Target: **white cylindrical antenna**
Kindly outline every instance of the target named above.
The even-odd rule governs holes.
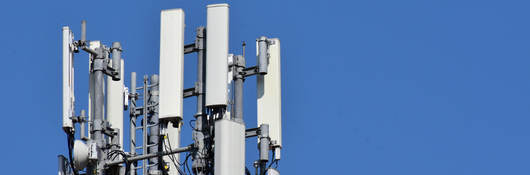
[[[258,60],[257,59],[258,68],[258,72],[261,74],[267,74],[268,64],[269,64],[268,55],[268,47],[269,43],[268,38],[267,38],[263,36],[258,39],[257,40],[257,52],[258,52],[257,56]]]
[[[221,106],[226,106],[228,98],[227,89],[227,78],[228,66],[227,59],[228,55],[229,29],[229,4],[213,4],[207,6],[206,54],[206,107]]]
[[[73,34],[69,27],[67,26],[62,28],[63,38],[63,43],[62,47],[63,51],[62,57],[63,67],[62,65],[63,73],[63,115],[62,113],[63,119],[63,129],[66,131],[71,131],[74,129],[71,117],[75,116],[74,105],[75,100],[74,91],[74,76],[73,57],[73,53],[72,44],[74,39]]]
[[[280,45],[279,39],[275,38],[271,39],[268,48],[269,58],[267,71],[268,73],[264,75],[258,75],[257,80],[257,93],[258,97],[257,102],[257,109],[258,127],[262,124],[269,124],[269,134],[272,142],[276,144],[272,146],[282,147],[282,139],[281,134],[282,130],[281,125],[281,68]],[[259,50],[258,55],[260,55],[262,50]],[[279,150],[278,151],[277,155],[280,155]]]
[[[121,56],[122,50],[120,42],[114,42],[113,41],[111,50],[112,52],[112,68],[116,70],[117,75],[111,77],[115,81],[121,80],[119,79],[123,77],[120,75],[122,71],[120,70],[121,68],[120,63],[121,65]]]
[[[183,83],[184,48],[184,30],[185,26],[184,19],[184,13],[182,9],[161,10],[160,55],[160,78],[159,89],[160,93],[159,100],[159,116],[160,120],[168,120],[176,122],[178,118],[182,119]]]
[[[123,109],[124,104],[123,103],[124,89],[123,74],[121,74],[121,79],[118,81],[111,80],[113,79],[109,77],[107,79],[107,84],[106,105],[107,105],[106,109],[106,113],[107,119],[111,126],[111,128],[118,129],[119,131],[119,144],[123,149],[123,134],[124,130],[123,125]],[[123,59],[120,59],[121,64],[120,71],[123,72]]]

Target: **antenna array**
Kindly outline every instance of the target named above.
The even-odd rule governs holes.
[[[81,40],[74,40],[74,35],[67,25],[63,29],[63,129],[67,135],[69,152],[68,157],[59,155],[59,175],[135,175],[140,173],[146,175],[181,175],[188,174],[205,175],[214,174],[218,175],[251,174],[245,166],[245,138],[258,137],[259,159],[254,162],[255,175],[280,174],[272,165],[278,165],[282,146],[281,133],[281,97],[280,42],[277,38],[272,39],[261,37],[256,40],[257,55],[257,66],[247,67],[244,55],[229,54],[229,4],[213,4],[207,6],[207,25],[196,29],[195,43],[184,44],[185,19],[183,9],[161,10],[160,55],[160,75],[145,75],[141,80],[141,87],[137,87],[136,72],[131,72],[129,88],[124,85],[125,74],[121,43],[113,42],[109,48],[98,40],[87,41],[86,36],[86,21],[82,21]],[[82,50],[89,53],[89,94],[88,117],[83,109],[76,116],[74,88],[74,55]],[[258,127],[246,129],[243,114],[243,93],[244,79],[250,76],[257,76],[258,108],[257,116]],[[194,116],[195,126],[192,133],[193,142],[181,147],[180,133],[183,120],[183,98],[197,97],[196,112]],[[197,53],[197,78],[194,87],[184,89],[183,82],[184,54]],[[129,149],[124,149],[124,119],[123,112],[129,110]],[[185,160],[179,160],[179,153],[187,153]],[[75,134],[77,127],[81,133],[78,139]],[[229,99],[228,91],[233,92],[233,99]],[[191,170],[187,164],[188,160],[192,161]]]

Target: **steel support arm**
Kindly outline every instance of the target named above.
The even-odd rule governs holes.
[[[183,98],[187,98],[189,97],[196,96],[197,94],[195,90],[195,88],[187,88],[189,89],[184,89],[183,94]]]
[[[256,66],[252,66],[254,67],[250,67],[243,69],[242,73],[244,77],[248,77],[254,75],[259,74],[259,70],[257,69],[260,69]]]
[[[245,132],[245,138],[254,137],[258,136],[259,134],[259,128],[249,128],[251,129],[246,129]]]
[[[89,48],[85,45],[84,47],[83,45],[81,49],[93,55],[98,56],[99,56],[97,52],[96,51]]]
[[[191,43],[193,44],[188,44],[184,46],[184,54],[189,54],[195,52],[199,51],[198,50],[195,43]]]
[[[190,151],[193,149],[192,145],[190,145],[188,146],[174,149],[170,151],[166,151],[155,153],[148,154],[131,157],[127,158],[128,161],[133,162],[135,161],[147,159],[155,157],[159,157],[173,154],[178,153]],[[124,160],[114,160],[116,161],[111,161],[106,163],[106,166],[111,166],[119,164],[124,163]]]

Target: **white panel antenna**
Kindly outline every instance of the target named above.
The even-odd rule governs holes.
[[[184,11],[181,9],[169,9],[161,11],[160,56],[159,105],[159,120],[168,120],[167,127],[162,129],[162,133],[165,135],[163,138],[165,142],[173,148],[176,148],[180,146],[180,128],[173,125],[173,123],[176,123],[183,119],[183,76],[184,54],[184,32],[185,24]],[[175,175],[179,174],[174,164],[169,164],[168,175]],[[167,162],[171,162],[171,158],[167,155],[162,158]],[[179,159],[178,153],[173,158]],[[164,150],[168,151],[166,147],[163,147]]]
[[[281,71],[280,42],[278,38],[274,38],[270,44],[268,48],[269,57],[268,72],[266,75],[259,75],[257,78],[257,93],[258,97],[257,101],[258,121],[258,126],[262,124],[269,124],[269,135],[273,143],[276,142],[274,146],[282,147],[281,126]],[[279,155],[279,152],[276,153]]]
[[[245,174],[245,128],[244,124],[231,120],[225,118],[215,122],[215,152],[214,159],[215,163],[214,168],[214,175],[241,175]]]
[[[111,125],[112,128],[119,130],[119,141],[120,145],[123,145],[123,134],[124,130],[123,123],[123,109],[124,103],[123,99],[124,93],[124,81],[123,83],[124,78],[123,73],[120,74],[121,78],[119,81],[115,81],[111,78],[107,78],[107,93],[106,97],[107,103],[106,113],[107,119]],[[121,68],[120,72],[125,72],[124,71],[124,62],[121,58]],[[109,64],[112,65],[112,63]]]
[[[162,120],[170,120],[175,121],[179,118],[183,117],[182,105],[183,97],[183,75],[184,53],[184,30],[185,26],[184,19],[184,13],[182,9],[161,10],[161,22],[160,45],[160,83],[159,88],[160,92],[159,99],[159,118]]]
[[[137,174],[141,168],[142,174],[160,174],[177,175],[184,174],[178,156],[185,152],[192,157],[192,174],[241,175],[249,172],[245,167],[246,138],[257,137],[258,141],[259,158],[253,163],[257,174],[280,174],[270,166],[277,165],[282,147],[281,124],[281,105],[280,40],[261,37],[257,40],[257,65],[247,67],[245,61],[245,45],[243,41],[243,55],[229,54],[229,4],[208,4],[206,28],[202,25],[196,29],[195,43],[184,44],[185,15],[182,9],[162,10],[160,16],[160,64],[159,75],[144,76],[143,86],[136,89],[136,72],[131,73],[130,94],[124,84],[124,66],[119,42],[113,42],[112,47],[105,46],[99,40],[86,41],[86,20],[81,21],[81,40],[75,42],[73,34],[68,27],[63,27],[63,128],[68,135],[69,161],[65,156],[59,155],[59,174],[76,174],[80,172],[116,174]],[[86,115],[83,109],[77,118],[75,110],[73,54],[81,50],[89,54],[89,89],[88,120],[84,120]],[[257,119],[258,127],[246,129],[243,118],[244,80],[251,76],[257,76]],[[182,146],[180,142],[183,119],[183,98],[196,97],[195,125],[191,124],[193,144]],[[184,54],[197,53],[197,78],[194,87],[184,90]],[[123,113],[127,108],[130,116],[128,150],[123,149],[124,123]],[[76,139],[75,125],[78,121],[81,125],[81,139]],[[84,123],[88,124],[88,137],[85,137],[85,127]],[[119,129],[119,136],[111,132]],[[270,159],[271,150],[275,158]],[[141,161],[141,164],[131,163]],[[137,103],[140,99],[142,104]]]
[[[63,46],[62,44],[63,52],[63,67],[62,65],[63,71],[63,129],[67,130],[74,130],[73,124],[71,118],[75,115],[74,106],[75,101],[74,88],[74,78],[73,55],[73,43],[74,37],[72,32],[67,25],[62,29],[63,35]]]
[[[213,4],[207,6],[207,27],[206,34],[207,38],[206,45],[207,50],[206,51],[206,104],[207,107],[218,106],[226,106],[228,98],[227,84],[228,80],[227,79],[228,65],[227,61],[228,55],[228,50],[229,18],[229,4]]]

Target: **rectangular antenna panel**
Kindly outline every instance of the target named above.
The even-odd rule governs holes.
[[[217,175],[241,175],[245,174],[245,128],[244,124],[236,122],[231,120],[226,119],[222,119],[215,122],[215,137],[214,174]]]
[[[62,46],[63,50],[62,57],[63,67],[62,65],[63,71],[63,128],[69,128],[73,129],[73,125],[71,117],[75,115],[74,106],[75,99],[74,90],[74,78],[73,55],[73,43],[74,37],[72,32],[68,26],[62,27],[63,39],[63,44]]]
[[[281,147],[282,143],[281,134],[282,129],[281,128],[281,71],[280,42],[278,38],[274,38],[268,48],[269,55],[269,59],[268,72],[266,75],[259,75],[257,78],[257,93],[258,97],[257,102],[258,120],[258,126],[264,123],[269,125],[269,134],[272,141],[276,141],[276,145]]]
[[[121,78],[119,81],[115,81],[111,78],[107,78],[107,88],[106,105],[107,103],[106,113],[107,119],[111,125],[111,128],[119,129],[119,142],[121,147],[123,148],[123,134],[124,130],[123,125],[123,119],[124,103],[123,99],[124,93],[124,84],[123,80],[124,80],[123,74],[124,70],[124,62],[121,58]],[[113,65],[110,62],[109,65]]]
[[[229,4],[213,4],[207,6],[207,12],[206,57],[206,106],[210,107],[213,106],[226,106],[228,98],[227,84],[228,60],[229,24]]]
[[[161,11],[160,54],[160,73],[159,92],[160,90],[159,99],[159,118],[162,120],[175,120],[183,117],[182,102],[183,104],[183,76],[184,54],[184,34],[185,22],[184,13],[182,9],[170,9]]]

